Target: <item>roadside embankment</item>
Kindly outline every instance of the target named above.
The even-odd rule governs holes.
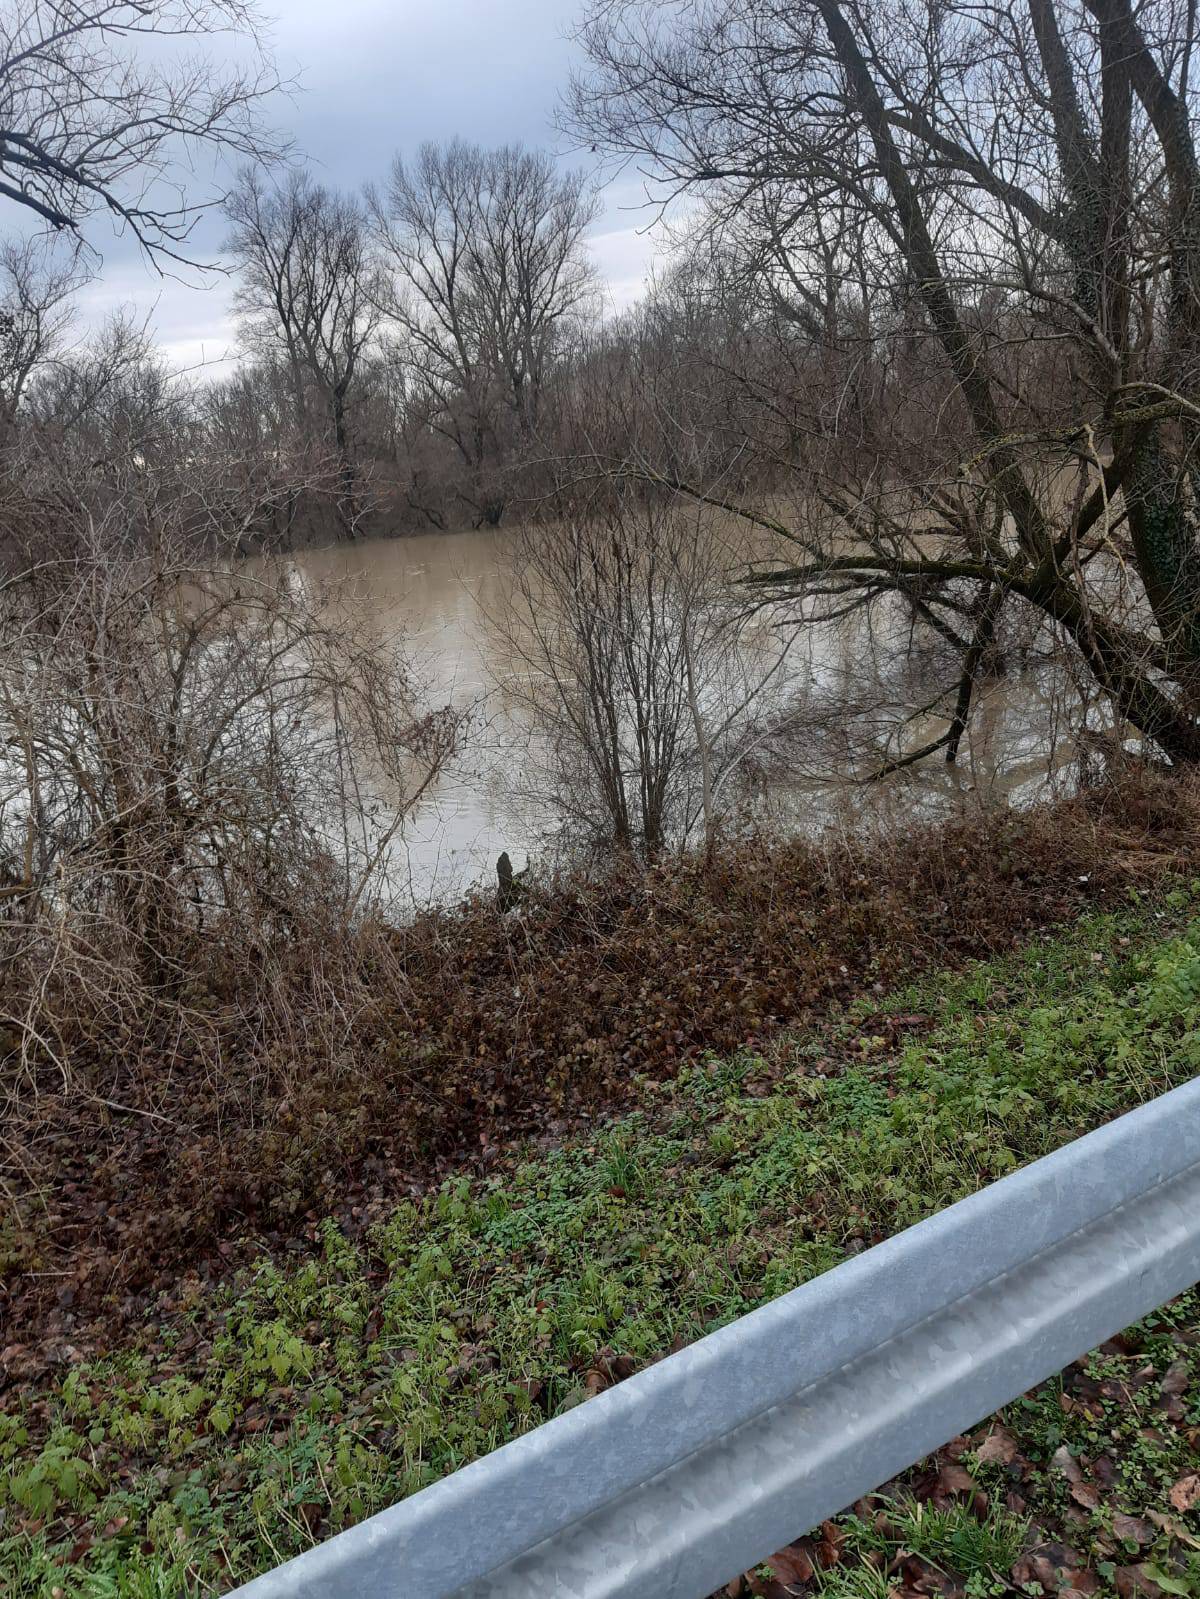
[[[670,1081],[643,1085],[637,1110],[597,1121],[558,1146],[507,1151],[483,1174],[459,1175],[352,1228],[315,1218],[285,1247],[219,1289],[188,1271],[119,1346],[88,1360],[62,1350],[55,1368],[10,1350],[11,1385],[0,1422],[0,1591],[11,1597],[214,1593],[364,1516],[844,1258],[1200,1071],[1200,884],[1178,879],[1151,892],[1126,887],[1122,909],[1089,912],[957,974],[939,970],[910,985],[848,997],[838,1016],[780,1032],[768,1046],[688,1061]],[[1133,1330],[743,1580],[739,1593],[820,1593],[848,1599],[890,1594],[1188,1593],[1200,1538],[1200,1311],[1192,1296]]]

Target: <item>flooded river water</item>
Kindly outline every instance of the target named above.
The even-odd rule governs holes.
[[[534,732],[505,683],[505,667],[494,624],[508,599],[515,540],[502,530],[371,540],[302,552],[291,558],[300,581],[345,583],[367,620],[402,643],[426,691],[427,703],[473,707],[472,727],[453,766],[420,801],[393,850],[389,874],[393,894],[410,905],[449,900],[493,876],[497,855],[506,849],[518,867],[551,851],[559,817],[538,787],[537,764],[529,755]],[[1069,750],[1054,738],[1054,703],[1043,673],[1025,668],[983,685],[970,740],[956,769],[935,758],[886,783],[864,786],[861,713],[856,722],[859,743],[851,750],[838,714],[818,718],[821,734],[788,741],[747,772],[739,803],[778,825],[810,831],[872,817],[936,816],[954,807],[1033,799],[1052,785]],[[838,623],[787,631],[789,657],[775,691],[778,704],[870,707],[881,754],[913,699],[911,686],[894,681],[894,662],[904,651],[878,651],[879,638],[860,614]],[[944,721],[913,724],[904,741],[911,746],[943,729]]]

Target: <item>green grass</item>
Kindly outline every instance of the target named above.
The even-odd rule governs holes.
[[[915,1502],[891,1507],[881,1527],[852,1515],[843,1518],[846,1537],[843,1562],[822,1580],[821,1592],[831,1599],[886,1599],[894,1584],[883,1574],[901,1550],[917,1555],[938,1570],[957,1573],[979,1594],[1002,1593],[1013,1591],[1002,1575],[1010,1570],[1027,1541],[1029,1525],[1025,1519],[991,1506],[982,1518],[963,1503],[941,1508]]]
[[[142,1345],[76,1368],[51,1392],[21,1394],[0,1419],[0,1595],[151,1599],[222,1590],[460,1466],[675,1345],[692,1340],[925,1216],[1200,1071],[1200,933],[1195,884],[1161,905],[1087,919],[999,961],[859,1006],[828,1032],[795,1037],[770,1057],[706,1062],[650,1097],[645,1110],[483,1183],[453,1181],[425,1202],[404,1204],[358,1248],[328,1224],[311,1256],[269,1263],[215,1300],[198,1287],[187,1310],[148,1330]],[[900,1541],[933,1561],[986,1574],[1009,1566],[1026,1532],[1025,1518],[926,1510]],[[847,1547],[863,1556],[822,1579],[831,1595],[886,1594],[870,1559],[870,1529],[848,1522]],[[1030,1418],[1030,1453],[1057,1448],[1074,1421],[1050,1397]],[[1145,1500],[1180,1464],[1146,1441],[1132,1498]],[[909,1043],[888,1045],[882,1016],[928,1016]]]

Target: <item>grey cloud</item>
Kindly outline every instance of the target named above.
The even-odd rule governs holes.
[[[300,79],[296,95],[275,103],[275,120],[295,137],[298,158],[323,181],[348,189],[383,176],[394,152],[412,152],[425,139],[444,140],[456,134],[486,144],[517,141],[558,151],[567,162],[574,158],[555,131],[553,114],[575,54],[567,35],[577,7],[551,0],[282,0],[273,30],[275,52],[283,75]],[[216,277],[205,286],[161,277],[140,258],[131,240],[101,234],[95,239],[105,258],[99,279],[88,291],[83,309],[91,321],[123,303],[151,313],[159,342],[174,360],[228,359],[234,343],[228,280]],[[643,232],[650,216],[637,210],[641,186],[627,178],[605,189],[605,210],[592,231],[597,264],[608,282],[610,303],[621,308],[637,295],[654,252],[653,238]],[[225,226],[215,213],[201,220],[191,246],[197,258],[217,259]],[[220,171],[197,175],[219,187]]]

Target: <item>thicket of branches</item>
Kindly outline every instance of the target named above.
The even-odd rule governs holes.
[[[0,16],[0,197],[18,211],[97,249],[89,227],[98,214],[107,216],[116,229],[130,231],[153,261],[189,262],[189,238],[202,211],[220,202],[220,192],[203,194],[195,179],[194,158],[204,151],[233,151],[257,160],[282,155],[287,144],[272,133],[265,109],[281,82],[259,40],[259,12],[251,0],[9,0]],[[237,37],[243,60],[224,66],[190,47],[223,35]]]
[[[92,364],[114,366],[71,431],[74,449],[24,436],[5,458],[5,545],[0,591],[0,1088],[13,1129],[33,1115],[43,1092],[124,1103],[132,1082],[150,1102],[201,1075],[253,1104],[290,1060],[339,1067],[348,1014],[366,998],[362,937],[380,897],[380,869],[389,836],[453,751],[459,718],[427,706],[397,646],[374,635],[336,593],[316,593],[267,557],[248,567],[240,553],[246,530],[275,514],[280,498],[311,486],[294,468],[282,483],[259,463],[203,454],[160,371],[102,350],[81,371],[59,374],[66,395],[88,388]],[[392,800],[386,822],[373,799],[383,785]]]
[[[45,1100],[126,1109],[165,1124],[165,1100],[198,1094],[253,1121],[290,1072],[354,1070],[346,1032],[369,995],[366,967],[387,842],[454,748],[461,718],[426,702],[398,643],[375,635],[338,592],[318,592],[273,557],[297,504],[324,504],[352,523],[355,487],[336,427],[344,326],[356,310],[321,311],[291,327],[332,430],[288,426],[272,439],[259,407],[167,367],[144,324],[123,313],[83,338],[71,315],[72,300],[91,271],[89,207],[117,212],[154,257],[184,249],[192,204],[163,199],[199,140],[265,158],[274,148],[257,130],[257,102],[271,74],[225,77],[201,62],[177,69],[141,66],[132,37],[248,28],[253,15],[241,5],[165,4],[29,5],[7,16],[0,73],[8,115],[38,132],[41,168],[31,164],[34,135],[3,134],[0,163],[21,189],[7,198],[76,238],[11,240],[0,252],[0,1124],[0,1181],[32,1157]],[[264,237],[299,210],[306,249],[293,265],[298,298],[356,293],[354,210],[295,183],[261,213]],[[254,221],[248,182],[243,227]]]
[[[781,516],[647,459],[634,467],[772,529],[788,552],[753,578],[761,596],[810,617],[883,604],[905,607],[956,651],[957,669],[934,702],[943,730],[902,757],[958,752],[975,688],[1008,615],[1024,610],[1084,669],[1118,719],[1177,763],[1200,757],[1200,547],[1195,468],[1200,307],[1200,168],[1195,137],[1194,10],[1170,0],[1034,0],[999,8],[909,0],[881,9],[846,0],[715,0],[665,7],[621,0],[595,6],[580,35],[592,67],[572,88],[571,123],[589,140],[656,173],[664,194],[698,201],[691,249],[708,252],[711,301],[748,306],[743,347],[724,367],[750,450],[794,485],[792,508]]]

